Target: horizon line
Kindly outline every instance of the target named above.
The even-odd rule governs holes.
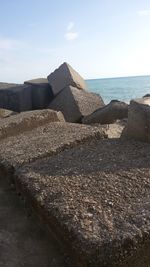
[[[102,79],[100,80],[105,79],[115,79],[128,78],[132,78],[143,77],[150,76],[150,74],[147,74],[143,75],[133,75],[129,76],[131,75],[127,76],[123,76],[109,77],[94,78],[90,78],[86,79],[88,78],[85,79],[86,81],[91,80],[98,80]]]

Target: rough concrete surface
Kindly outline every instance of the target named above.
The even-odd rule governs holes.
[[[24,84],[33,85],[49,84],[47,78],[35,78],[37,79],[32,79],[24,82]]]
[[[150,267],[150,169],[150,144],[141,143],[129,141],[122,141],[118,139],[112,140],[102,140],[94,141],[90,144],[85,144],[60,153],[52,157],[39,160],[31,164],[26,165],[16,172],[16,182],[21,190],[28,198],[36,208],[45,217],[53,231],[58,232],[60,237],[66,241],[71,249],[76,253],[78,266],[102,266],[119,266],[129,266]]]
[[[102,96],[96,95],[98,94],[88,92],[84,90],[78,90],[77,88],[70,86],[69,86],[65,88],[54,98],[54,100],[50,103],[49,108],[62,112],[64,116],[66,121],[71,122],[77,122],[81,120],[81,118],[94,112],[95,110],[104,106],[104,103],[101,97]]]
[[[43,78],[37,78],[39,79],[28,80],[30,81],[26,81],[23,83],[31,86],[32,108],[33,109],[41,109],[46,108],[51,101],[52,101],[53,97],[53,93],[51,88],[49,84],[47,79]]]
[[[11,187],[4,177],[1,176],[0,179],[0,266],[3,267],[64,267],[68,266],[68,260],[67,256],[60,249],[50,233],[48,237],[47,233],[40,223],[38,225],[36,216],[28,213],[23,202]]]
[[[120,138],[125,127],[126,127],[127,123],[127,119],[123,119],[125,120],[118,120],[114,123],[113,124],[103,125],[105,128],[106,126],[105,131],[106,135],[108,135],[108,138]]]
[[[130,102],[128,118],[128,121],[126,129],[124,132],[124,137],[131,138],[142,141],[146,142],[150,142],[150,97],[146,97],[139,99],[135,99]]]
[[[21,164],[33,161],[36,159],[48,156],[59,152],[67,148],[89,141],[89,142],[93,139],[98,139],[106,137],[103,130],[98,128],[99,127],[94,127],[77,124],[65,123],[61,123],[57,122],[55,123],[51,123],[23,133],[19,135],[10,137],[0,141],[0,165],[15,167]]]
[[[65,121],[62,113],[61,112],[57,112],[49,109],[45,110],[39,110],[33,111],[23,112],[0,121],[0,139],[2,139],[6,138],[10,136],[16,135],[23,132],[31,130],[34,128],[38,127],[47,123],[58,121],[64,122]]]
[[[0,108],[3,108],[12,110],[18,112],[30,110],[32,110],[32,105],[31,90],[31,86],[27,85],[19,85],[2,83],[0,85]]]
[[[56,95],[64,88],[71,85],[72,86],[76,87],[79,89],[86,89],[86,84],[84,80],[69,64],[65,62],[57,69],[47,77],[48,80],[50,85],[51,85],[53,92],[54,95]]]
[[[3,119],[9,117],[13,115],[16,115],[17,113],[11,110],[5,109],[0,108],[0,120],[2,118]]]
[[[6,83],[0,82],[0,89],[5,89],[13,87],[20,86],[20,84],[8,83]]]
[[[96,110],[92,113],[86,116],[82,119],[82,123],[87,124],[97,123],[104,124],[111,124],[115,122],[116,120],[123,119],[128,117],[128,104],[125,103],[120,101],[114,100],[112,100],[109,104]]]

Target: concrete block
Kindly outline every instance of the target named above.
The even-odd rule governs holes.
[[[89,115],[97,109],[104,106],[104,103],[102,99],[99,95],[92,93],[90,93],[84,90],[78,90],[77,88],[70,86],[69,86],[65,88],[54,98],[54,100],[50,103],[49,108],[62,112],[64,116],[66,121],[71,122],[79,122],[83,116]]]
[[[47,77],[48,80],[50,85],[51,85],[53,92],[54,95],[58,94],[62,89],[70,85],[79,89],[85,89],[87,88],[86,84],[84,80],[69,64],[65,62],[57,69]]]

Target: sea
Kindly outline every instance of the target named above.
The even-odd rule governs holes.
[[[105,104],[109,103],[112,100],[118,100],[123,101],[127,103],[129,103],[131,99],[143,97],[144,95],[149,93],[150,95],[150,76],[135,76],[137,77],[133,77],[113,78],[108,78],[96,79],[86,80],[89,90],[89,91],[100,94],[104,100]]]

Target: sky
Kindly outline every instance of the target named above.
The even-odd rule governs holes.
[[[150,75],[150,0],[71,0],[0,0],[0,82],[17,82],[21,83],[29,79],[40,77],[46,77],[62,63],[67,62],[75,69],[86,79],[146,75]]]

